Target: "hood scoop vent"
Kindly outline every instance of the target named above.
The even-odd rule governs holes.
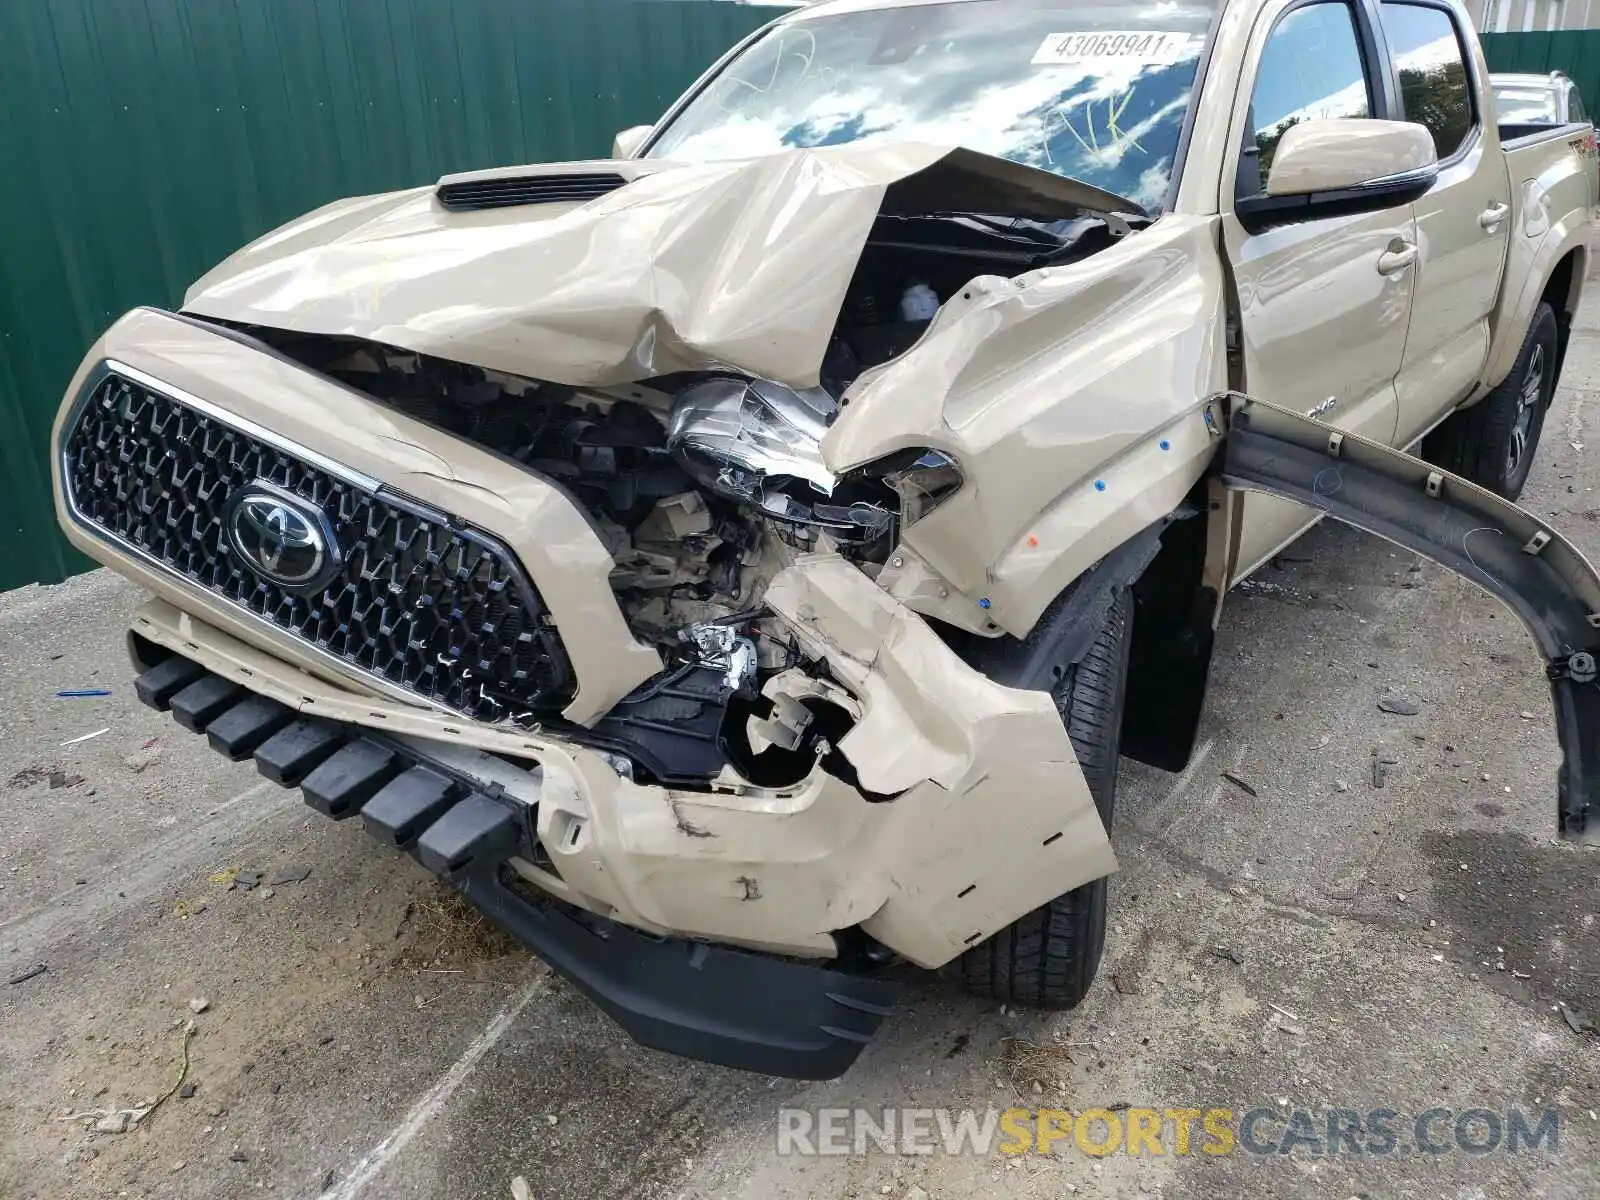
[[[441,184],[434,193],[441,204],[452,211],[468,211],[524,205],[556,203],[582,203],[596,199],[622,187],[628,181],[614,173],[581,173],[498,177],[462,180]]]

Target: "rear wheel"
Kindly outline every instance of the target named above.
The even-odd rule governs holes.
[[[1017,1004],[1053,1009],[1073,1008],[1082,1000],[1094,978],[1103,952],[1107,906],[1107,880],[1102,878],[1083,885],[1030,912],[963,954],[958,965],[963,988],[975,994]],[[1096,640],[1082,662],[1067,671],[1052,692],[1098,810],[1108,829],[1112,821],[1131,628],[1131,597],[1124,591],[1109,609]]]
[[[1556,315],[1548,303],[1540,302],[1512,372],[1489,395],[1471,407],[1454,414],[1423,441],[1423,457],[1510,500],[1516,500],[1525,486],[1555,387],[1558,367],[1559,331]]]

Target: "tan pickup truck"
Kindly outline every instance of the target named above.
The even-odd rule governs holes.
[[[1442,561],[1503,599],[1529,624],[1549,680],[1566,760],[1555,786],[1561,832],[1600,841],[1600,578],[1560,535],[1511,503],[1529,473],[1586,274],[1596,154],[1591,126],[1497,128],[1469,18],[1454,0],[1219,0],[1197,3],[827,0],[783,16],[718,62],[653,128],[626,131],[611,160],[488,170],[331,205],[257,240],[194,285],[181,312],[131,311],[86,356],[54,429],[60,519],[75,545],[153,592],[129,634],[140,696],[336,819],[353,817],[457,886],[650,1046],[775,1074],[827,1077],[846,1069],[893,1006],[895,962],[942,970],[1004,1001],[1070,1007],[1089,988],[1103,947],[1117,755],[1180,769],[1193,746],[1220,609],[1229,587],[1326,514]]]

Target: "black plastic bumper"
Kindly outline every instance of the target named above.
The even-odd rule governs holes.
[[[532,857],[535,837],[529,808],[417,754],[412,748],[351,726],[299,718],[290,710],[175,655],[144,671],[135,682],[140,700],[173,716],[236,762],[252,756],[265,777],[285,787],[301,786],[308,805],[336,820],[360,814],[369,831],[449,881],[495,922],[585,992],[640,1044],[706,1062],[797,1079],[832,1079],[848,1069],[892,1009],[898,989],[887,981],[837,972],[810,964],[675,938],[657,938],[548,899],[531,899],[506,863],[512,856]]]

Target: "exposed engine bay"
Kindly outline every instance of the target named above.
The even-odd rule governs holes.
[[[610,582],[634,636],[658,648],[669,667],[587,730],[567,730],[571,737],[613,752],[622,772],[676,786],[704,786],[730,764],[749,783],[782,787],[802,779],[818,757],[833,753],[835,774],[852,774],[830,745],[851,725],[848,712],[821,687],[766,689],[768,681],[797,669],[817,675],[778,621],[766,619],[761,600],[769,581],[801,552],[834,551],[874,575],[896,545],[901,530],[961,487],[960,467],[935,448],[914,449],[837,478],[822,461],[821,442],[855,379],[911,350],[947,300],[980,274],[1011,276],[1089,256],[1130,231],[1121,218],[1089,216],[1054,222],[952,213],[932,216],[880,216],[854,275],[821,367],[821,386],[806,389],[721,371],[674,375],[611,388],[577,388],[516,377],[357,339],[307,335],[256,326],[239,328],[274,349],[407,414],[511,459],[564,487],[582,509],[615,562]]]

